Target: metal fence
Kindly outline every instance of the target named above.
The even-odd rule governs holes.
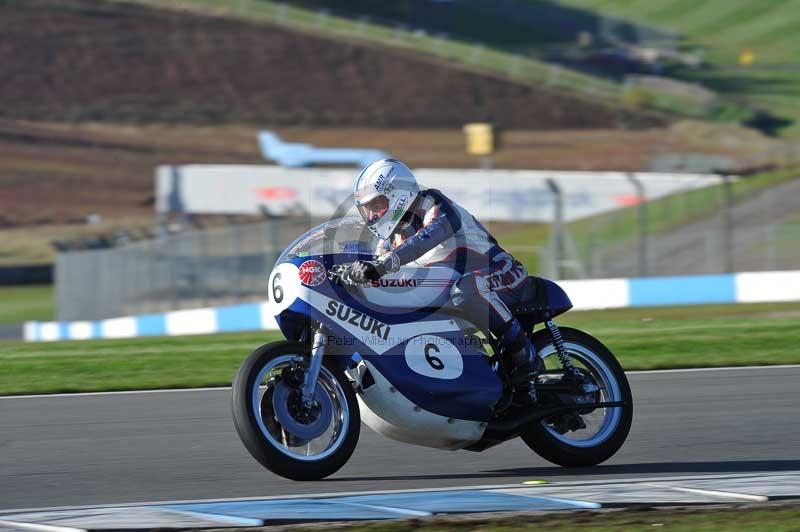
[[[177,309],[221,305],[266,298],[266,276],[280,253],[295,238],[309,227],[312,221],[303,219],[288,219],[205,229],[195,229],[148,241],[135,242],[121,247],[98,250],[60,252],[56,259],[56,294],[59,320],[86,320],[136,314],[145,314]]]
[[[542,275],[555,278],[609,278],[709,274],[748,271],[788,270],[800,268],[800,180],[795,180],[777,186],[763,189],[737,188],[732,180],[725,185],[672,195],[652,202],[647,202],[606,215],[566,225],[559,223],[556,215],[548,245],[538,250],[539,271]]]
[[[749,187],[746,178],[737,182],[684,192],[566,224],[563,200],[554,182],[553,222],[550,226],[517,224],[495,232],[502,246],[526,264],[532,274],[557,279],[635,277],[724,273],[728,272],[800,269],[800,179],[767,188]],[[263,300],[267,297],[266,276],[277,257],[290,242],[320,220],[297,218],[182,232],[146,242],[137,242],[111,249],[59,253],[55,264],[59,320],[83,320]],[[646,197],[646,184],[641,184],[640,197]],[[519,234],[532,238],[528,244]],[[542,240],[543,230],[551,234]]]

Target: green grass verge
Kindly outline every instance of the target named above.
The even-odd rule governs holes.
[[[0,287],[0,323],[15,323],[30,320],[36,320],[45,321],[53,319],[55,305],[52,285],[32,285],[30,286],[14,286]]]
[[[251,333],[204,336],[194,336],[44,343],[0,342],[0,366],[4,368],[0,376],[0,394],[20,394],[197,387],[230,385],[236,370],[245,357],[258,345],[281,338],[277,332],[255,332]]]
[[[247,355],[258,345],[281,338],[276,332],[252,333],[143,339],[41,343],[0,342],[0,395],[217,386],[229,386],[236,370]],[[800,363],[798,318],[800,314],[800,303],[785,303],[606,310],[569,313],[558,321],[562,324],[582,329],[596,336],[614,352],[627,370]]]
[[[800,303],[789,303],[714,305],[617,309],[611,310],[569,313],[559,320],[560,324],[586,330],[597,337],[615,353],[626,370],[668,369],[681,368],[789,364],[800,364],[800,354],[795,347],[800,339],[800,328],[796,327],[800,314]]]
[[[674,532],[737,531],[768,530],[772,532],[796,531],[800,510],[797,504],[783,504],[722,508],[668,508],[664,509],[640,508],[612,511],[552,512],[548,513],[513,515],[442,517],[348,525],[347,530],[357,532],[455,531],[503,532],[508,531],[537,531],[541,530],[595,532],[616,530],[650,532],[654,530]],[[326,525],[299,525],[296,530],[314,532],[325,529]]]

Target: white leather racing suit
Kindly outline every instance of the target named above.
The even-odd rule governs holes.
[[[521,289],[528,274],[524,266],[500,247],[494,237],[466,210],[435,189],[422,190],[389,241],[379,243],[385,254],[382,258],[395,271],[403,264],[414,263],[421,266],[445,264],[462,274],[451,291],[452,302],[472,319],[491,330],[507,348],[513,351],[520,350],[524,337],[519,324],[507,307],[519,301],[518,289]]]

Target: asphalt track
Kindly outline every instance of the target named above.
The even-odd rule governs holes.
[[[334,476],[321,482],[301,483],[281,479],[264,470],[247,454],[234,432],[229,411],[229,389],[215,390],[12,398],[0,398],[0,510],[68,506],[243,497],[263,497],[292,494],[507,484],[536,479],[579,480],[668,476],[686,474],[800,470],[800,427],[797,410],[800,401],[800,366],[701,371],[647,372],[630,374],[635,403],[635,420],[628,442],[612,460],[596,468],[570,470],[553,466],[536,456],[519,439],[481,453],[439,451],[392,442],[363,427],[359,445],[349,463]]]

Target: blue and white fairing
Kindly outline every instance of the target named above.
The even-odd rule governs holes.
[[[492,405],[499,399],[502,391],[501,382],[490,366],[485,355],[464,333],[456,319],[437,310],[448,301],[454,273],[450,268],[405,268],[363,288],[363,298],[357,297],[329,281],[325,272],[333,265],[351,262],[365,256],[356,254],[333,254],[296,257],[276,266],[270,276],[271,308],[285,336],[295,339],[309,318],[325,325],[331,332],[329,341],[338,346],[348,346],[414,404],[442,416],[480,421],[489,420]]]

